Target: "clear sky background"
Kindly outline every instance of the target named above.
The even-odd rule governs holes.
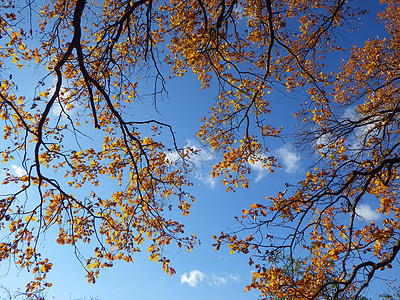
[[[53,262],[53,268],[47,279],[54,284],[48,293],[48,299],[74,299],[96,297],[103,300],[114,299],[216,299],[257,299],[257,292],[244,292],[246,285],[250,283],[252,269],[248,265],[248,257],[240,254],[231,255],[224,246],[220,251],[214,251],[212,235],[239,228],[233,216],[240,216],[242,209],[249,207],[251,203],[260,202],[268,195],[273,195],[284,189],[284,182],[297,183],[312,164],[313,158],[309,153],[303,153],[295,146],[292,138],[268,140],[271,154],[276,156],[282,164],[282,168],[271,174],[257,165],[252,166],[251,184],[249,190],[240,190],[235,193],[226,193],[223,184],[210,176],[211,165],[219,158],[210,149],[202,145],[196,138],[196,131],[201,127],[200,119],[207,114],[217,94],[215,85],[202,91],[196,78],[189,74],[168,82],[167,87],[169,96],[157,102],[157,109],[161,114],[156,113],[150,98],[134,107],[136,116],[143,120],[150,116],[173,126],[179,146],[189,146],[202,149],[192,160],[197,169],[192,174],[194,185],[191,191],[196,200],[188,217],[177,216],[178,220],[186,224],[186,234],[196,233],[201,242],[192,252],[188,253],[173,246],[165,249],[166,256],[170,258],[172,267],[177,271],[172,277],[164,273],[160,264],[149,261],[145,246],[143,253],[135,254],[133,263],[117,262],[112,269],[103,269],[95,285],[86,283],[86,272],[74,255],[72,247],[55,244],[54,231],[42,237],[43,256]],[[301,94],[287,95],[283,92],[276,92],[271,95],[272,110],[271,121],[285,126],[284,134],[291,135],[296,129],[296,121],[292,116],[299,108]],[[0,266],[0,285],[14,291],[18,289],[24,290],[24,285],[31,279],[31,275],[3,262]],[[347,41],[343,46],[347,48],[383,33],[382,26],[369,26],[375,22],[377,8],[373,13],[365,17],[366,30],[351,34],[344,32]],[[19,93],[32,96],[35,83],[29,76],[37,76],[39,79],[41,74],[28,74],[24,71],[9,70],[16,81],[27,83],[19,86]],[[364,203],[360,214],[364,216],[364,221],[379,220],[374,203]],[[15,164],[6,166],[16,174],[22,175],[23,171],[15,160]],[[342,57],[332,58],[332,65],[337,67],[341,58],[348,58],[348,51]],[[89,249],[82,248],[82,254],[89,253]],[[378,1],[365,0],[369,3]]]

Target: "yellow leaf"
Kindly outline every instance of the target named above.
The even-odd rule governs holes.
[[[27,216],[25,220],[27,221],[25,222],[33,221],[37,220],[36,219],[33,215],[34,214]]]

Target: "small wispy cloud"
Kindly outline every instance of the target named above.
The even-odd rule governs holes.
[[[211,161],[215,159],[215,155],[211,149],[204,147],[200,148],[200,146],[195,141],[187,140],[184,148],[185,154],[187,154],[186,160],[193,165],[193,173],[195,178],[213,189],[216,185],[216,179],[211,177],[209,168]],[[174,163],[181,159],[180,155],[175,151],[166,153],[167,162]]]
[[[231,283],[236,283],[240,282],[240,277],[237,275],[232,274],[219,276],[213,273],[212,275],[206,278],[207,283],[211,286],[218,286],[225,285]]]
[[[277,156],[278,158],[282,159],[283,164],[285,172],[292,174],[296,172],[299,169],[300,165],[301,158],[300,154],[296,153],[291,147],[287,146],[284,146],[276,150]]]
[[[356,212],[360,219],[362,219],[366,221],[374,221],[379,219],[380,218],[380,214],[375,210],[372,209],[369,205],[365,204],[359,204],[356,208]]]
[[[72,115],[74,114],[74,110],[70,104],[71,104],[70,97],[71,97],[71,93],[67,88],[63,87],[61,87],[59,95],[58,101],[55,101],[51,109],[52,114],[57,117],[61,115],[64,117],[66,116],[64,114]],[[50,97],[54,94],[56,87],[57,81],[58,80],[54,79],[52,88],[49,91],[49,97]]]
[[[181,277],[181,284],[188,283],[191,287],[195,287],[199,284],[198,283],[204,280],[205,276],[201,271],[197,270],[193,270],[188,273],[184,273]]]
[[[196,178],[202,182],[206,185],[212,188],[216,187],[217,179],[212,177],[211,175],[205,176],[200,173],[197,172],[196,177]]]
[[[56,101],[53,105],[51,111],[53,115],[57,117],[64,113],[64,112],[68,114],[70,116],[73,111],[73,109],[71,109],[67,106]]]
[[[11,166],[13,174],[19,177],[21,177],[27,174],[25,170],[22,168],[16,165],[12,164]]]
[[[262,180],[269,172],[262,160],[266,158],[265,156],[261,156],[259,160],[251,161],[249,162],[251,169],[255,172],[256,176],[255,181],[256,183]]]
[[[241,6],[237,5],[233,10],[237,15],[239,20],[243,20],[244,18],[244,8]]]
[[[210,277],[209,285],[216,286],[218,286],[223,285],[227,283],[227,278],[218,276],[214,274],[213,273],[211,279]]]
[[[238,21],[242,23],[244,26],[248,27],[247,22],[248,20],[249,22],[250,18],[248,15],[245,15],[245,10],[243,6],[238,5],[237,4],[233,10],[237,15],[237,17]],[[243,21],[245,22],[242,22]]]
[[[222,275],[219,276],[214,273],[208,275],[198,270],[193,270],[188,273],[184,273],[181,277],[181,284],[187,283],[188,284],[192,287],[196,287],[199,283],[204,281],[205,282],[210,286],[214,286],[216,287],[224,285],[231,283],[235,283],[240,282],[240,278],[239,276],[234,274]]]
[[[357,113],[357,106],[350,106],[352,107],[347,107],[344,111],[342,115],[342,119],[344,120],[348,120],[348,121],[356,119],[358,114]]]
[[[166,154],[166,158],[169,163],[175,163],[176,161],[180,160],[180,158],[179,154],[175,151],[170,151],[172,152],[167,152]]]
[[[365,117],[363,114],[359,113],[356,106],[353,106],[346,109],[342,115],[342,119],[346,121],[351,121],[354,123],[359,122],[359,124],[353,131],[354,136],[350,140],[352,148],[356,150],[362,148],[364,143],[372,136],[377,135],[379,130],[377,127],[376,123],[379,123],[380,124],[378,116],[369,118],[367,124],[362,124],[361,120]],[[373,121],[377,122],[375,123]]]
[[[240,281],[240,277],[239,275],[231,274],[228,276],[230,281],[236,282],[240,282],[241,280]]]
[[[215,156],[213,153],[211,149],[204,147],[200,148],[200,146],[195,142],[191,140],[187,140],[186,143],[185,148],[189,148],[193,150],[193,154],[189,154],[189,158],[192,163],[196,165],[196,167],[202,168],[203,167],[215,158]]]

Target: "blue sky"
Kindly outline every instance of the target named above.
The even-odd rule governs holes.
[[[251,279],[251,269],[248,265],[248,257],[236,254],[232,256],[226,248],[214,252],[212,235],[231,229],[238,229],[233,216],[240,216],[242,210],[253,203],[262,201],[266,194],[276,194],[282,187],[285,180],[297,180],[304,170],[302,166],[300,153],[296,153],[292,145],[276,140],[276,146],[271,148],[273,153],[282,160],[283,167],[273,175],[259,165],[252,165],[251,186],[250,190],[239,190],[235,193],[226,193],[226,188],[219,180],[211,178],[210,171],[218,156],[196,139],[196,132],[201,124],[200,119],[207,114],[216,94],[215,87],[200,91],[200,85],[193,76],[188,75],[168,83],[169,97],[157,102],[157,108],[162,115],[158,115],[159,120],[173,125],[177,140],[179,146],[201,149],[199,153],[191,158],[195,168],[191,176],[194,183],[191,193],[195,196],[196,202],[192,205],[191,214],[185,217],[177,214],[176,219],[185,224],[185,233],[190,234],[196,233],[202,243],[189,253],[176,247],[165,248],[165,256],[171,259],[171,265],[177,271],[173,277],[164,273],[160,264],[149,261],[145,247],[143,253],[135,254],[133,263],[117,262],[113,268],[103,269],[95,285],[86,282],[86,273],[75,256],[73,248],[69,246],[60,246],[55,241],[55,228],[42,237],[39,245],[42,249],[43,257],[47,257],[54,264],[47,281],[54,283],[48,292],[49,299],[76,299],[82,297],[97,297],[104,299],[256,299],[257,292],[244,293],[244,289]],[[33,277],[24,270],[19,271],[3,262],[1,266],[0,285],[14,291],[18,289],[24,291],[24,285]],[[144,119],[157,114],[149,99],[135,107],[135,114]],[[285,102],[285,112],[288,119],[299,105],[289,99],[278,99]],[[23,176],[25,172],[15,159],[13,164],[7,166],[16,176]],[[81,250],[86,258],[90,255],[90,249],[82,246]],[[32,93],[27,85],[20,93]],[[23,74],[12,75],[18,80],[19,75],[23,80]],[[171,161],[175,154],[170,153]],[[294,109],[289,112],[288,105]]]
[[[212,235],[238,227],[233,217],[241,215],[241,211],[252,203],[261,202],[267,195],[274,195],[283,189],[286,182],[295,183],[300,180],[313,160],[312,156],[303,153],[295,147],[292,139],[278,140],[269,140],[271,153],[277,157],[282,164],[282,168],[271,174],[259,165],[252,165],[251,185],[249,190],[240,190],[235,193],[226,193],[223,184],[219,181],[210,177],[213,162],[218,159],[217,155],[197,140],[196,133],[201,124],[200,119],[207,114],[217,94],[215,85],[202,91],[196,78],[189,74],[167,83],[168,97],[157,101],[157,108],[161,115],[157,114],[150,100],[135,106],[135,114],[140,115],[143,120],[150,116],[156,115],[158,120],[173,125],[177,140],[179,146],[197,148],[201,150],[198,155],[191,158],[196,168],[192,175],[194,185],[191,191],[197,201],[192,206],[191,215],[176,217],[186,225],[186,234],[196,233],[202,243],[189,253],[174,247],[167,248],[165,253],[171,260],[172,267],[177,271],[172,278],[163,272],[160,264],[149,261],[146,251],[134,255],[134,262],[129,264],[117,262],[113,268],[102,271],[95,285],[86,283],[85,271],[75,257],[71,247],[56,245],[53,230],[41,238],[40,245],[43,249],[43,256],[49,258],[54,264],[48,278],[54,285],[48,292],[49,299],[74,299],[93,296],[104,300],[111,299],[236,299],[256,299],[257,292],[243,292],[251,277],[251,269],[248,265],[248,257],[238,254],[231,255],[226,248],[214,252]],[[273,110],[271,120],[277,124],[285,120],[285,133],[290,134],[295,130],[296,120],[291,116],[297,111],[299,102],[293,94],[290,99],[285,93],[278,92],[270,96]],[[24,285],[32,278],[24,271],[19,271],[3,262],[0,266],[0,284],[14,291],[18,289],[24,290]],[[366,36],[375,37],[383,29],[377,25],[372,31],[349,35],[347,47],[365,40]],[[380,219],[375,208],[369,202],[360,206],[359,214],[367,221]],[[16,160],[15,163],[6,166],[18,176],[23,176],[24,172]],[[23,82],[27,80],[27,74],[17,70],[13,75],[15,79]],[[24,85],[18,90],[22,94],[32,95],[32,86]],[[89,249],[82,248],[82,253],[89,255]],[[373,22],[374,18],[368,18],[366,22]],[[169,157],[175,158],[172,152]]]
[[[176,217],[186,225],[186,234],[196,233],[202,243],[189,253],[173,247],[167,248],[165,253],[171,260],[171,264],[177,272],[172,277],[164,273],[160,265],[149,261],[145,248],[143,253],[135,254],[133,263],[117,262],[112,269],[103,269],[95,285],[86,283],[85,271],[74,255],[72,247],[55,244],[54,231],[43,236],[40,244],[43,248],[43,256],[49,258],[54,264],[48,278],[53,285],[48,294],[49,299],[76,299],[82,297],[98,297],[102,299],[216,299],[257,299],[257,292],[244,292],[245,286],[250,282],[252,269],[248,266],[248,257],[240,254],[231,255],[224,246],[220,251],[214,251],[212,235],[238,227],[233,217],[240,216],[243,208],[249,207],[251,203],[260,202],[268,195],[273,195],[282,190],[285,182],[297,182],[307,169],[310,159],[298,152],[290,142],[285,143],[280,140],[274,140],[270,151],[280,159],[282,166],[273,175],[258,165],[252,165],[251,185],[249,190],[239,190],[235,193],[226,193],[224,185],[216,179],[212,179],[209,172],[217,158],[215,153],[198,141],[195,134],[200,125],[200,118],[207,112],[207,108],[212,102],[213,88],[201,92],[196,81],[189,76],[170,83],[170,98],[159,103],[158,109],[163,112],[162,121],[173,123],[179,145],[195,147],[201,150],[192,160],[196,168],[192,175],[194,186],[191,191],[197,200],[192,206],[191,215]],[[12,265],[9,271],[4,262],[1,266],[0,284],[12,290],[23,289],[24,284],[32,278],[24,271],[16,271]],[[296,101],[279,97],[277,101],[283,102],[284,109],[280,111],[279,118],[289,118],[297,107]],[[377,217],[377,213],[368,204],[365,209],[367,219]],[[16,163],[9,167],[18,175],[25,174]],[[153,108],[143,104],[144,114]],[[172,101],[179,102],[171,106]],[[294,122],[286,126],[294,126]]]

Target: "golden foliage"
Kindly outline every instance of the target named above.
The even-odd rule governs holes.
[[[381,0],[385,9],[378,17],[386,25],[387,36],[366,41],[363,46],[353,46],[350,57],[337,72],[328,69],[332,63],[332,54],[342,50],[341,33],[346,26],[358,27],[359,18],[368,11],[357,7],[357,1],[333,0],[306,1],[302,0],[191,0],[85,1],[40,1],[39,12],[15,0],[0,3],[0,70],[10,65],[14,71],[34,66],[45,66],[47,74],[37,84],[33,101],[21,96],[11,77],[2,79],[0,89],[0,113],[4,126],[3,163],[10,163],[16,155],[22,156],[23,176],[7,172],[2,184],[19,189],[0,199],[1,228],[8,231],[7,241],[0,244],[0,261],[15,256],[17,265],[32,271],[36,277],[27,287],[28,294],[51,284],[44,281],[53,264],[42,258],[36,247],[40,235],[51,227],[58,227],[58,244],[96,243],[93,254],[86,262],[88,280],[93,283],[103,267],[111,267],[116,260],[133,261],[132,255],[145,247],[151,260],[161,262],[165,271],[172,275],[174,271],[163,253],[163,247],[173,243],[190,251],[196,243],[196,236],[184,236],[183,225],[169,218],[168,213],[174,205],[186,216],[194,200],[185,187],[192,185],[187,176],[189,151],[177,148],[172,127],[152,119],[144,121],[132,113],[132,106],[140,97],[141,79],[151,74],[155,76],[155,94],[164,92],[166,79],[160,71],[161,64],[170,66],[170,78],[192,71],[206,89],[214,78],[219,86],[218,99],[198,132],[198,137],[221,155],[214,167],[212,177],[221,177],[229,192],[243,186],[248,189],[251,166],[258,163],[271,171],[278,165],[265,143],[281,134],[284,123],[274,127],[267,117],[273,112],[270,94],[282,87],[288,92],[305,90],[307,100],[296,116],[305,123],[303,134],[304,142],[322,156],[320,162],[298,185],[243,210],[241,234],[221,233],[216,239],[216,248],[227,242],[232,253],[240,252],[250,255],[250,265],[259,260],[247,289],[258,289],[264,298],[303,299],[344,299],[349,295],[359,296],[378,270],[390,267],[400,249],[399,230],[400,207],[397,196],[399,185],[399,90],[400,8],[397,0]],[[300,278],[293,278],[274,261],[278,252],[287,252],[292,255],[298,251],[310,257]],[[380,225],[372,221],[364,227],[354,224],[363,199],[375,197],[380,203],[378,211],[384,218]],[[170,163],[166,154],[175,150],[181,158],[181,163]],[[37,24],[27,26],[21,19],[27,11]],[[80,142],[88,131],[94,142]],[[101,190],[105,183],[113,187],[110,191]],[[345,111],[352,111],[351,117],[343,117]],[[241,237],[246,230],[251,231],[248,236]]]

